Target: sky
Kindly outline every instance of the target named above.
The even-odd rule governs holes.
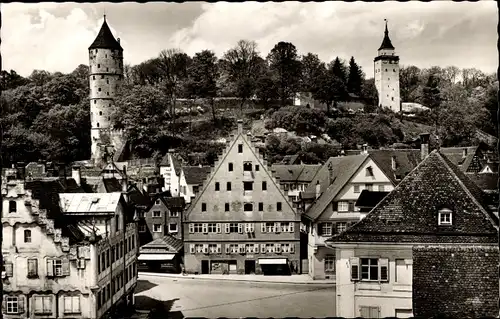
[[[400,59],[400,65],[414,65],[421,68],[436,66],[446,67],[452,65],[462,68],[476,68],[488,73],[494,73],[498,67],[497,33],[498,11],[496,1],[464,2],[439,1],[427,2],[396,2],[390,1],[377,3],[332,1],[328,2],[247,2],[237,3],[219,2],[215,3],[197,2],[173,3],[96,3],[92,4],[64,3],[19,3],[1,4],[2,22],[1,34],[2,70],[14,70],[22,76],[29,76],[34,69],[70,73],[80,64],[89,64],[88,48],[95,38],[102,24],[104,12],[113,34],[121,39],[121,44],[124,49],[124,62],[134,65],[157,56],[162,49],[177,48],[191,55],[205,49],[211,49],[220,57],[241,39],[255,40],[264,58],[278,41],[291,42],[296,46],[299,54],[316,53],[324,62],[329,62],[337,56],[348,61],[352,55],[362,67],[367,77],[373,77],[373,60],[382,41],[385,24],[384,19],[388,19],[390,37]]]

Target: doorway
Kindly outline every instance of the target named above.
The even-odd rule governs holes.
[[[207,260],[202,260],[201,263],[201,273],[203,274],[207,274],[211,273],[209,271],[209,261]]]
[[[245,260],[245,274],[255,274],[255,269],[256,267],[255,260]]]

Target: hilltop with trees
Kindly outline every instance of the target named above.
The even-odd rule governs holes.
[[[419,103],[431,109],[412,118],[405,118],[377,107],[377,94],[373,79],[367,79],[353,56],[347,62],[338,57],[325,63],[314,53],[299,54],[293,43],[279,41],[265,57],[260,53],[255,42],[242,40],[218,58],[211,50],[204,50],[191,57],[182,51],[171,49],[161,51],[157,57],[133,66],[125,65],[123,84],[119,90],[112,116],[113,127],[124,130],[136,157],[161,156],[168,148],[175,147],[182,153],[210,151],[212,159],[218,149],[207,141],[225,137],[235,128],[235,118],[242,117],[246,122],[266,120],[267,129],[282,127],[301,136],[326,134],[349,150],[364,142],[376,148],[409,141],[422,130],[432,130],[439,136],[443,147],[476,144],[476,133],[478,129],[497,137],[497,121],[496,117],[498,84],[495,74],[487,74],[475,69],[459,69],[455,67],[420,69],[415,66],[403,66],[400,71],[401,101]],[[1,72],[2,96],[0,122],[3,135],[2,150],[6,163],[19,161],[28,162],[43,159],[66,162],[90,158],[89,66],[81,65],[69,74],[36,70],[28,77],[24,78],[12,70]],[[335,153],[329,145],[299,144],[296,140],[278,141],[270,139],[267,148],[270,157],[278,160],[286,154],[297,153],[309,154],[311,160],[322,160]],[[294,97],[300,92],[310,92],[313,98],[325,104],[325,109],[317,110],[302,106],[292,106]],[[364,105],[364,111],[354,114],[344,111],[341,106],[354,97]]]

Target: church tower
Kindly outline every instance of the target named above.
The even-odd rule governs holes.
[[[378,55],[374,60],[374,77],[378,95],[378,105],[383,108],[388,108],[395,112],[401,112],[399,79],[399,57],[395,53],[395,49],[390,40],[387,24],[387,19],[386,21],[384,38],[380,47],[378,50]]]
[[[96,38],[89,48],[90,73],[90,109],[91,131],[91,159],[96,164],[100,163],[102,159],[103,146],[112,144],[111,109],[117,89],[123,78],[123,50],[120,44],[120,39],[115,39],[106,21],[106,17],[104,14],[104,22]]]

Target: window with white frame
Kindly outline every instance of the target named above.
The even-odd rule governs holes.
[[[54,259],[53,262],[53,272],[55,276],[62,276],[62,260],[60,259]]]
[[[345,201],[339,201],[338,204],[338,211],[341,212],[345,212],[349,211],[349,203]]]
[[[388,282],[389,278],[388,274],[389,262],[387,258],[377,258],[371,257],[367,258],[351,257],[349,260],[351,271],[351,281],[371,281]]]
[[[374,175],[372,166],[370,166],[366,168],[366,177],[373,177]]]
[[[138,227],[138,231],[142,233],[142,232],[146,232],[146,225],[139,225]]]
[[[290,232],[290,223],[286,222],[282,222],[280,226],[281,226],[281,231],[284,232]]]
[[[203,231],[203,224],[201,223],[195,223],[190,225],[193,225],[193,233],[202,233]]]
[[[74,314],[79,313],[81,312],[80,307],[80,296],[65,296],[64,299],[64,313],[67,314]]]
[[[51,314],[52,312],[52,296],[34,296],[33,298],[33,302],[34,310],[35,314]]]
[[[361,278],[362,280],[375,281],[379,279],[379,270],[378,259],[376,258],[361,258]]]
[[[160,224],[153,224],[153,232],[160,233],[158,232],[162,232],[162,225]]]
[[[195,244],[195,252],[198,253],[203,253],[203,244]]]
[[[141,211],[138,212],[138,217],[140,218],[144,218],[145,216],[145,212]]]
[[[290,245],[289,243],[285,243],[281,245],[282,252],[285,253],[289,253],[290,251]]]
[[[178,232],[178,230],[177,223],[170,223],[169,226],[169,232],[174,233]]]
[[[271,233],[275,232],[275,223],[273,222],[271,223],[267,222],[266,225],[266,231],[267,233]]]
[[[239,248],[238,244],[230,244],[230,252],[233,253],[238,253],[238,246]]]
[[[31,243],[32,241],[32,239],[31,230],[24,230],[24,242],[27,243]]]
[[[367,189],[369,191],[373,191],[373,184],[369,183],[371,184],[365,184],[365,189]]]
[[[229,226],[229,232],[232,233],[238,233],[239,229],[238,227],[238,223],[230,223]]]
[[[438,225],[447,226],[452,225],[452,211],[448,209],[444,208],[440,210],[439,209],[438,218]]]
[[[246,253],[254,253],[255,251],[255,245],[253,244],[245,244],[245,249]]]
[[[217,244],[209,244],[208,249],[209,247],[209,251],[212,255],[213,254],[217,253]]]
[[[215,223],[208,223],[208,232],[211,233],[216,233],[217,231],[217,224]]]
[[[153,216],[151,217],[161,217],[161,211],[153,211]]]
[[[332,234],[332,223],[321,223],[320,226],[320,235],[323,236],[331,236]]]
[[[384,192],[385,190],[385,186],[383,185],[379,185],[378,188],[379,193],[380,192]]]
[[[345,231],[347,227],[347,223],[345,222],[338,222],[336,225],[336,230],[338,234],[339,232],[339,234]]]
[[[172,211],[171,209],[170,213],[170,217],[178,217],[179,215],[178,211]]]
[[[358,185],[354,185],[354,193],[360,193],[360,186]]]
[[[8,314],[15,314],[19,313],[19,298],[16,296],[9,296],[7,297],[6,298],[7,307],[6,312]]]
[[[273,244],[266,244],[266,253],[274,253],[275,251],[275,245]]]
[[[324,268],[325,272],[333,272],[335,269],[335,256],[333,255],[326,255],[324,259]]]

